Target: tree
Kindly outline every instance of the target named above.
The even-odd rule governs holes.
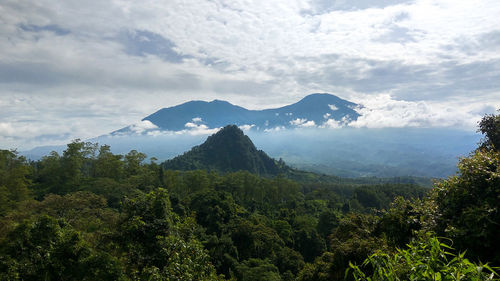
[[[17,206],[19,202],[29,199],[31,196],[28,186],[32,183],[28,178],[30,170],[24,157],[19,157],[16,151],[0,150],[0,216]]]
[[[434,221],[433,213],[436,208],[436,203],[432,200],[421,200],[417,199],[413,201],[404,199],[403,197],[396,197],[388,210],[382,212],[382,216],[376,226],[375,231],[377,235],[385,234],[387,241],[392,247],[404,247],[413,238],[417,231],[424,230],[430,230],[436,225],[429,225],[428,222]]]
[[[231,219],[234,219],[237,215],[237,206],[229,193],[221,191],[208,190],[204,190],[193,195],[190,205],[190,209],[196,213],[196,219],[198,223],[205,228],[207,233],[210,234],[214,233],[218,235],[222,233],[224,225],[227,225]]]
[[[7,240],[0,247],[0,279],[7,280],[122,280],[123,276],[120,262],[115,258],[105,253],[94,251],[81,237],[80,233],[76,231],[63,220],[57,220],[48,216],[40,216],[31,221],[27,221],[21,224],[10,233]]]
[[[110,146],[104,145],[100,147],[98,156],[96,160],[96,166],[95,168],[97,177],[105,177],[110,178],[115,180],[119,180],[123,177],[124,171],[124,163],[120,160],[122,160],[122,155],[114,155],[110,150]]]
[[[339,222],[339,215],[334,211],[330,209],[321,213],[319,217],[317,229],[319,233],[325,237],[332,233],[333,229],[338,226]]]
[[[481,143],[479,148],[498,151],[500,150],[500,115],[486,115],[480,122],[478,131],[484,134],[484,138]]]
[[[231,223],[229,231],[231,234],[231,238],[234,244],[237,248],[239,257],[242,261],[251,258],[270,259],[274,259],[278,250],[284,246],[284,242],[273,229],[259,223],[255,224],[245,219],[238,218]]]
[[[269,281],[280,281],[281,279],[279,273],[278,268],[266,260],[252,258],[252,259],[247,260],[240,264],[237,269],[238,280],[245,281],[252,281],[256,280]]]
[[[149,266],[144,269],[138,276],[139,280],[172,281],[170,280],[183,281],[202,280],[209,281],[224,280],[221,276],[217,276],[214,266],[210,262],[210,257],[204,249],[199,241],[195,239],[191,239],[186,241],[177,236],[171,235],[164,237],[160,237],[158,242],[159,250],[165,260],[163,267]]]
[[[37,199],[42,199],[45,194],[50,193],[63,194],[62,190],[61,185],[63,185],[62,178],[62,174],[61,159],[60,155],[56,151],[52,151],[49,155],[45,156],[39,161],[35,163],[35,183],[34,188]]]
[[[467,251],[468,256],[478,258],[483,261],[491,261],[495,265],[500,265],[500,241],[498,237],[498,228],[500,224],[500,152],[494,151],[479,150],[469,157],[461,160],[458,166],[460,174],[438,183],[433,194],[439,216],[437,221],[438,225],[438,234],[451,238],[455,243],[455,247],[461,251]]]
[[[147,267],[154,266],[161,269],[165,265],[165,261],[160,249],[161,237],[166,237],[173,232],[175,215],[171,210],[168,194],[165,189],[160,189],[127,201],[125,202],[124,211],[126,216],[120,226],[120,234],[118,238],[118,242],[123,245],[124,249],[129,253],[129,261],[140,271]]]
[[[292,249],[287,247],[283,247],[277,251],[277,254],[274,263],[282,274],[288,273],[292,275],[292,276],[297,275],[300,270],[304,267],[304,260],[300,253]]]
[[[307,263],[299,273],[297,277],[297,281],[320,281],[343,280],[339,278],[335,278],[340,274],[335,274],[335,255],[330,252],[325,252],[312,263]]]
[[[128,201],[124,207],[126,216],[120,227],[120,232],[117,243],[121,244],[127,254],[128,264],[128,273],[133,279],[148,280],[219,280],[214,268],[207,253],[203,248],[200,242],[193,237],[194,221],[186,221],[182,224],[176,214],[172,212],[168,194],[166,190],[160,188],[147,194]]]
[[[139,174],[141,170],[141,163],[146,159],[146,155],[143,153],[137,152],[136,150],[132,150],[126,155],[125,156],[125,172],[128,177]]]
[[[378,250],[383,250],[387,248],[385,239],[381,237],[377,237],[375,233],[375,229],[378,219],[372,216],[360,214],[354,214],[352,213],[340,221],[339,225],[330,236],[330,249],[332,256],[328,257],[330,268],[328,272],[330,280],[341,280],[344,276],[344,272],[349,266],[349,262],[362,262],[367,256],[372,254]]]

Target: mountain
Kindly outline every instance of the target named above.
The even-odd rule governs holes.
[[[233,172],[243,170],[262,175],[277,175],[290,169],[281,161],[277,161],[269,157],[265,152],[257,149],[248,136],[246,136],[236,125],[228,125],[220,130],[215,134],[208,137],[206,141],[202,144],[194,147],[189,151],[183,154],[165,162],[161,165],[166,169],[179,170],[192,170],[199,169],[212,170],[220,172]]]
[[[189,151],[170,160],[165,161],[161,165],[164,169],[185,171],[190,170],[205,170],[223,173],[242,171],[246,171],[263,176],[281,176],[298,182],[307,183],[335,183],[358,184],[402,183],[409,184],[419,184],[423,186],[430,186],[431,179],[427,178],[408,177],[386,178],[362,178],[356,179],[342,178],[322,173],[318,173],[306,171],[290,167],[281,159],[278,161],[270,157],[262,150],[258,150],[248,136],[245,135],[241,129],[234,125],[228,125],[209,137],[203,144],[194,147]]]
[[[359,115],[355,110],[359,105],[342,99],[336,96],[330,94],[320,93],[308,95],[296,103],[275,109],[255,110],[249,110],[239,106],[234,105],[226,101],[216,100],[210,102],[200,101],[192,101],[168,108],[164,108],[144,118],[142,121],[148,121],[158,127],[154,129],[169,131],[179,131],[197,126],[202,126],[205,128],[219,128],[229,124],[234,124],[238,126],[246,126],[251,127],[255,130],[264,130],[269,129],[320,126],[335,124],[357,119]],[[135,131],[133,127],[129,126],[114,132],[111,134],[121,134]],[[140,132],[143,133],[148,132],[145,130]]]
[[[162,161],[170,159],[202,143],[207,137],[228,124],[235,124],[244,130],[257,146],[276,159],[282,158],[292,167],[316,172],[345,177],[391,177],[414,176],[443,178],[455,173],[458,159],[476,148],[481,136],[473,131],[464,131],[460,129],[441,128],[351,128],[345,125],[342,129],[328,130],[319,127],[332,120],[339,122],[346,118],[357,119],[359,115],[355,110],[358,105],[329,94],[312,94],[293,104],[279,108],[263,110],[250,110],[222,101],[217,100],[210,102],[194,101],[161,110],[145,118],[143,122],[126,127],[113,133],[86,140],[95,143],[110,145],[113,153],[125,154],[132,150],[143,152]],[[39,147],[21,153],[30,159],[37,160],[54,150],[60,153],[67,147],[66,146]],[[298,127],[306,127],[313,121],[317,128],[294,129]],[[284,130],[272,130],[276,128],[292,128]],[[247,130],[253,125],[253,129]]]

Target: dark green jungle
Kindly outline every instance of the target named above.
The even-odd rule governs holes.
[[[459,161],[457,174],[434,182],[419,178],[342,178],[297,170],[257,149],[249,138],[235,126],[227,126],[190,151],[163,163],[134,150],[125,155],[113,154],[109,146],[79,141],[71,142],[61,155],[54,152],[38,161],[29,161],[14,151],[0,150],[0,280],[319,280],[499,280],[500,248],[500,115],[486,115],[477,128],[484,136],[477,149]]]

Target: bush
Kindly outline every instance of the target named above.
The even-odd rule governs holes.
[[[370,256],[363,262],[361,266],[350,264],[350,268],[346,271],[346,277],[350,275],[354,276],[355,280],[372,281],[382,280],[387,281],[414,280],[498,280],[499,276],[494,270],[486,264],[474,264],[464,257],[464,253],[454,254],[451,246],[437,238],[426,235],[408,245],[408,248],[403,250],[399,249],[393,254],[378,252]]]

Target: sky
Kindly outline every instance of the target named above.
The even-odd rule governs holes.
[[[188,101],[221,99],[251,109],[271,108],[292,103],[311,93],[326,92],[363,105],[354,127],[453,127],[473,130],[484,113],[495,113],[500,105],[500,2],[496,0],[463,1],[455,0],[333,0],[272,0],[181,0],[105,1],[1,0],[0,6],[0,149],[27,149],[38,145],[62,144],[76,138],[85,139],[108,133],[136,122],[159,109]]]

